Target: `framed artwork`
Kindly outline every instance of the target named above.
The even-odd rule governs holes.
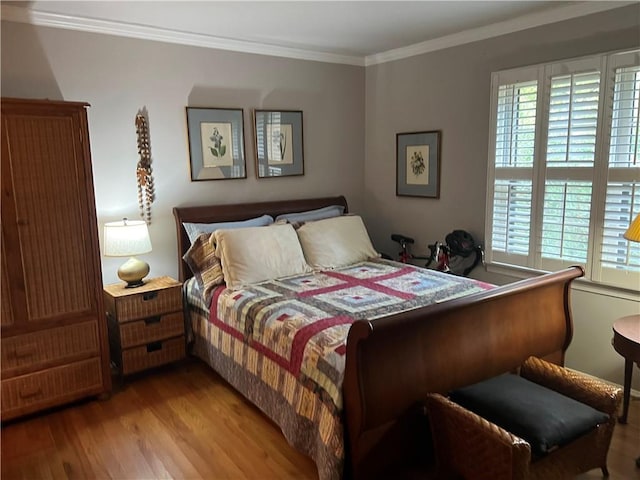
[[[396,196],[407,196],[439,198],[441,131],[429,131],[425,132],[399,133],[396,136],[396,154],[397,158],[396,173]]]
[[[302,111],[272,110],[254,110],[254,125],[256,156],[256,171],[258,178],[304,175],[303,126]]]
[[[242,109],[186,107],[190,157],[191,181],[246,178],[246,165],[244,147],[244,121]]]

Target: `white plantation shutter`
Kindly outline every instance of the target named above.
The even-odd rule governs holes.
[[[540,242],[541,258],[538,265],[545,270],[556,270],[572,264],[586,265],[588,259],[593,168],[595,161],[600,85],[600,70],[557,75],[551,77],[549,99],[549,114],[547,122],[547,139],[545,180],[542,219],[542,236]]]
[[[606,192],[599,264],[596,270],[603,281],[616,285],[623,285],[634,283],[640,288],[640,244],[628,241],[622,236],[633,218],[640,213],[640,151],[639,144],[640,108],[640,65],[614,67],[613,95],[611,102],[611,119]],[[621,56],[616,58],[617,63],[626,63],[634,60],[628,56]]]
[[[585,264],[587,260],[592,186],[590,182],[551,181],[546,182],[545,188],[543,225],[541,247],[543,269],[546,263],[551,270],[561,266],[548,262],[548,259],[559,260],[572,264]]]
[[[599,71],[556,76],[551,80],[547,142],[547,158],[546,163],[548,168],[565,167],[593,166],[595,154],[596,134],[598,115],[598,110],[600,75]]]
[[[492,77],[492,127],[489,142],[487,221],[485,242],[488,262],[550,271],[577,264],[585,266],[587,278],[594,282],[640,291],[640,244],[627,241],[623,236],[631,221],[640,211],[640,51],[590,57],[564,62],[494,73]]]
[[[495,144],[495,154],[493,160],[494,183],[490,187],[493,197],[493,206],[491,214],[491,230],[492,234],[488,254],[497,261],[513,263],[526,266],[530,249],[533,163],[534,164],[536,120],[537,116],[537,80],[533,71],[534,79],[498,85],[496,91],[497,98],[495,114],[496,121]]]
[[[536,113],[537,91],[537,81],[500,86],[498,93],[497,122],[496,148],[495,163],[497,168],[504,167],[532,167],[534,150]]]
[[[640,214],[640,183],[612,183],[608,183],[605,210],[604,234],[602,241],[601,263],[604,268],[625,270],[630,269],[640,269],[640,244],[627,241],[623,236],[631,221],[636,215]]]
[[[528,255],[529,249],[531,206],[531,181],[496,180],[494,191],[492,246],[495,251],[505,254]]]
[[[612,109],[612,120],[610,136],[609,167],[621,167],[626,168],[639,166],[639,115],[640,89],[640,66],[620,68],[615,69],[613,102]]]

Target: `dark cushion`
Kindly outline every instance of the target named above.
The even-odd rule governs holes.
[[[590,431],[598,425],[608,421],[608,415],[580,402],[514,374],[505,374],[476,384],[456,390],[450,393],[451,400],[525,440],[531,445],[533,455],[542,456],[557,448]]]

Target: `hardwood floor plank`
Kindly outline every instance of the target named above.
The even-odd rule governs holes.
[[[62,477],[71,480],[90,478],[106,478],[107,472],[98,461],[94,452],[97,447],[88,448],[82,437],[86,430],[76,428],[81,426],[81,413],[72,407],[61,411],[60,414],[51,414],[46,416],[58,454],[58,460],[61,464],[66,476]]]
[[[66,479],[107,479],[126,480],[175,478],[184,479],[318,479],[317,470],[312,460],[289,446],[278,427],[202,362],[192,359],[179,364],[132,377],[121,383],[115,380],[113,397],[105,401],[92,400],[5,424],[1,430],[1,480]],[[640,480],[640,469],[635,467],[635,458],[640,456],[640,399],[632,399],[628,425],[616,425],[609,456],[610,480]],[[598,469],[579,476],[575,480],[602,479]]]
[[[97,402],[90,402],[81,408],[78,415],[74,415],[74,420],[81,426],[77,428],[80,434],[80,440],[82,447],[88,452],[90,468],[100,471],[104,471],[112,478],[129,478],[131,465],[127,464],[126,459],[120,458],[121,450],[127,447],[124,437],[114,430],[110,434],[106,431],[113,420],[95,413]]]
[[[165,478],[166,472],[162,466],[160,473],[154,470],[143,453],[144,443],[139,434],[140,428],[136,422],[137,415],[132,411],[123,414],[115,402],[107,401],[103,402],[96,402],[95,415],[103,419],[102,423],[105,435],[111,438],[115,437],[120,439],[119,444],[114,453],[119,460],[123,476],[135,472],[136,478]]]
[[[175,449],[176,452],[180,452],[179,466],[183,462],[190,465],[189,469],[194,478],[202,478],[212,473],[212,467],[207,459],[212,457],[213,451],[202,451],[202,446],[197,445],[198,439],[192,435],[187,426],[182,422],[179,419],[167,405],[152,405],[148,411],[156,421],[159,428],[171,434],[171,443],[157,446],[163,451],[163,457],[166,456],[174,458],[169,449]],[[209,447],[205,444],[204,448]]]
[[[138,418],[132,423],[130,428],[135,428],[139,435],[140,451],[155,472],[162,468],[166,474],[157,478],[200,478],[200,475],[179,447],[172,434],[149,409],[143,409],[134,415]],[[127,419],[123,422],[127,424],[131,421]]]

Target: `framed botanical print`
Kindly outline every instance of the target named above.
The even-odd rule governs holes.
[[[302,111],[276,110],[254,110],[254,125],[256,156],[256,170],[258,178],[304,175],[303,128]]]
[[[186,107],[189,142],[191,181],[246,178],[246,164],[244,146],[244,118],[242,109]]]
[[[398,133],[396,137],[396,196],[409,196],[439,198],[441,131],[428,131],[426,132]]]

